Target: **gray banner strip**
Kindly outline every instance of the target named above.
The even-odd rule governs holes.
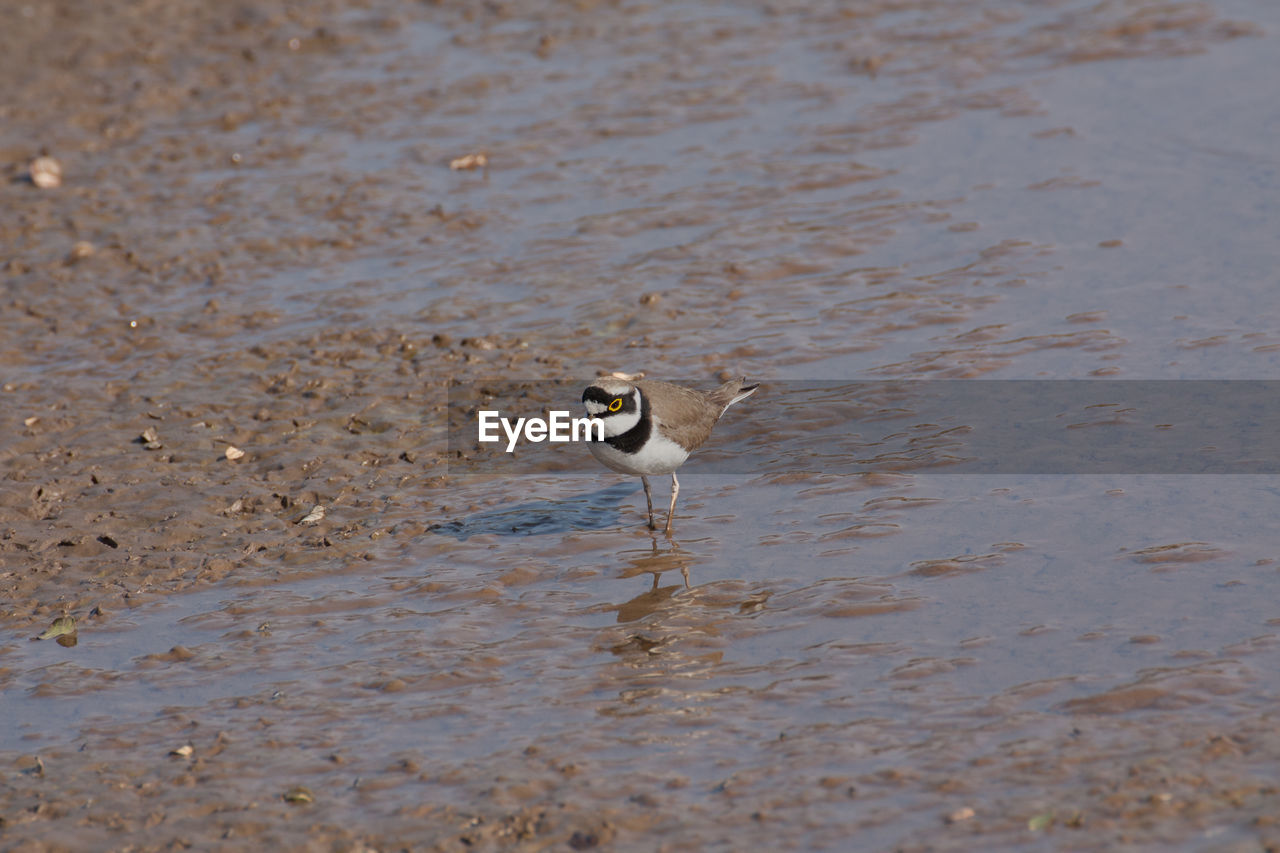
[[[1280,474],[1280,381],[1226,380],[1069,380],[836,381],[765,381],[755,395],[729,409],[710,439],[679,471],[683,473],[742,474],[911,472],[985,474]],[[514,424],[517,418],[549,420],[550,411],[564,412],[563,419],[586,417],[579,398],[589,381],[502,380],[451,384],[449,399],[450,474],[587,473],[601,469],[583,442],[530,442],[522,432],[509,453],[509,435],[495,423],[498,442],[479,442],[479,411],[492,411]],[[715,383],[681,383],[710,389]]]

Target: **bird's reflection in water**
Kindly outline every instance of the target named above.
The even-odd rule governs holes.
[[[691,556],[682,552],[673,541],[667,549],[660,549],[654,536],[651,549],[622,552],[623,566],[619,576],[626,578],[647,574],[653,575],[652,585],[649,590],[618,606],[618,623],[624,623],[636,621],[667,607],[672,598],[682,589],[690,588],[689,568],[693,560]],[[683,580],[683,584],[659,585],[663,575],[678,570]]]

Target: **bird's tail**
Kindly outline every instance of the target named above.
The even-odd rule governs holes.
[[[743,378],[727,382],[708,394],[709,398],[720,406],[721,415],[732,405],[750,396],[759,388],[759,383],[745,384],[747,378]]]

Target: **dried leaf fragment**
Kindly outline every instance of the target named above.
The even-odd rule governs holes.
[[[52,623],[49,628],[39,635],[37,639],[42,640],[52,639],[67,635],[74,635],[76,632],[76,624],[74,618],[70,616],[62,616],[55,619]]]

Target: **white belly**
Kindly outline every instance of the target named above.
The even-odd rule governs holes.
[[[663,436],[656,430],[638,454],[625,454],[602,442],[592,442],[589,446],[593,455],[604,465],[617,472],[636,475],[651,475],[672,473],[685,462],[689,454],[684,448]]]

